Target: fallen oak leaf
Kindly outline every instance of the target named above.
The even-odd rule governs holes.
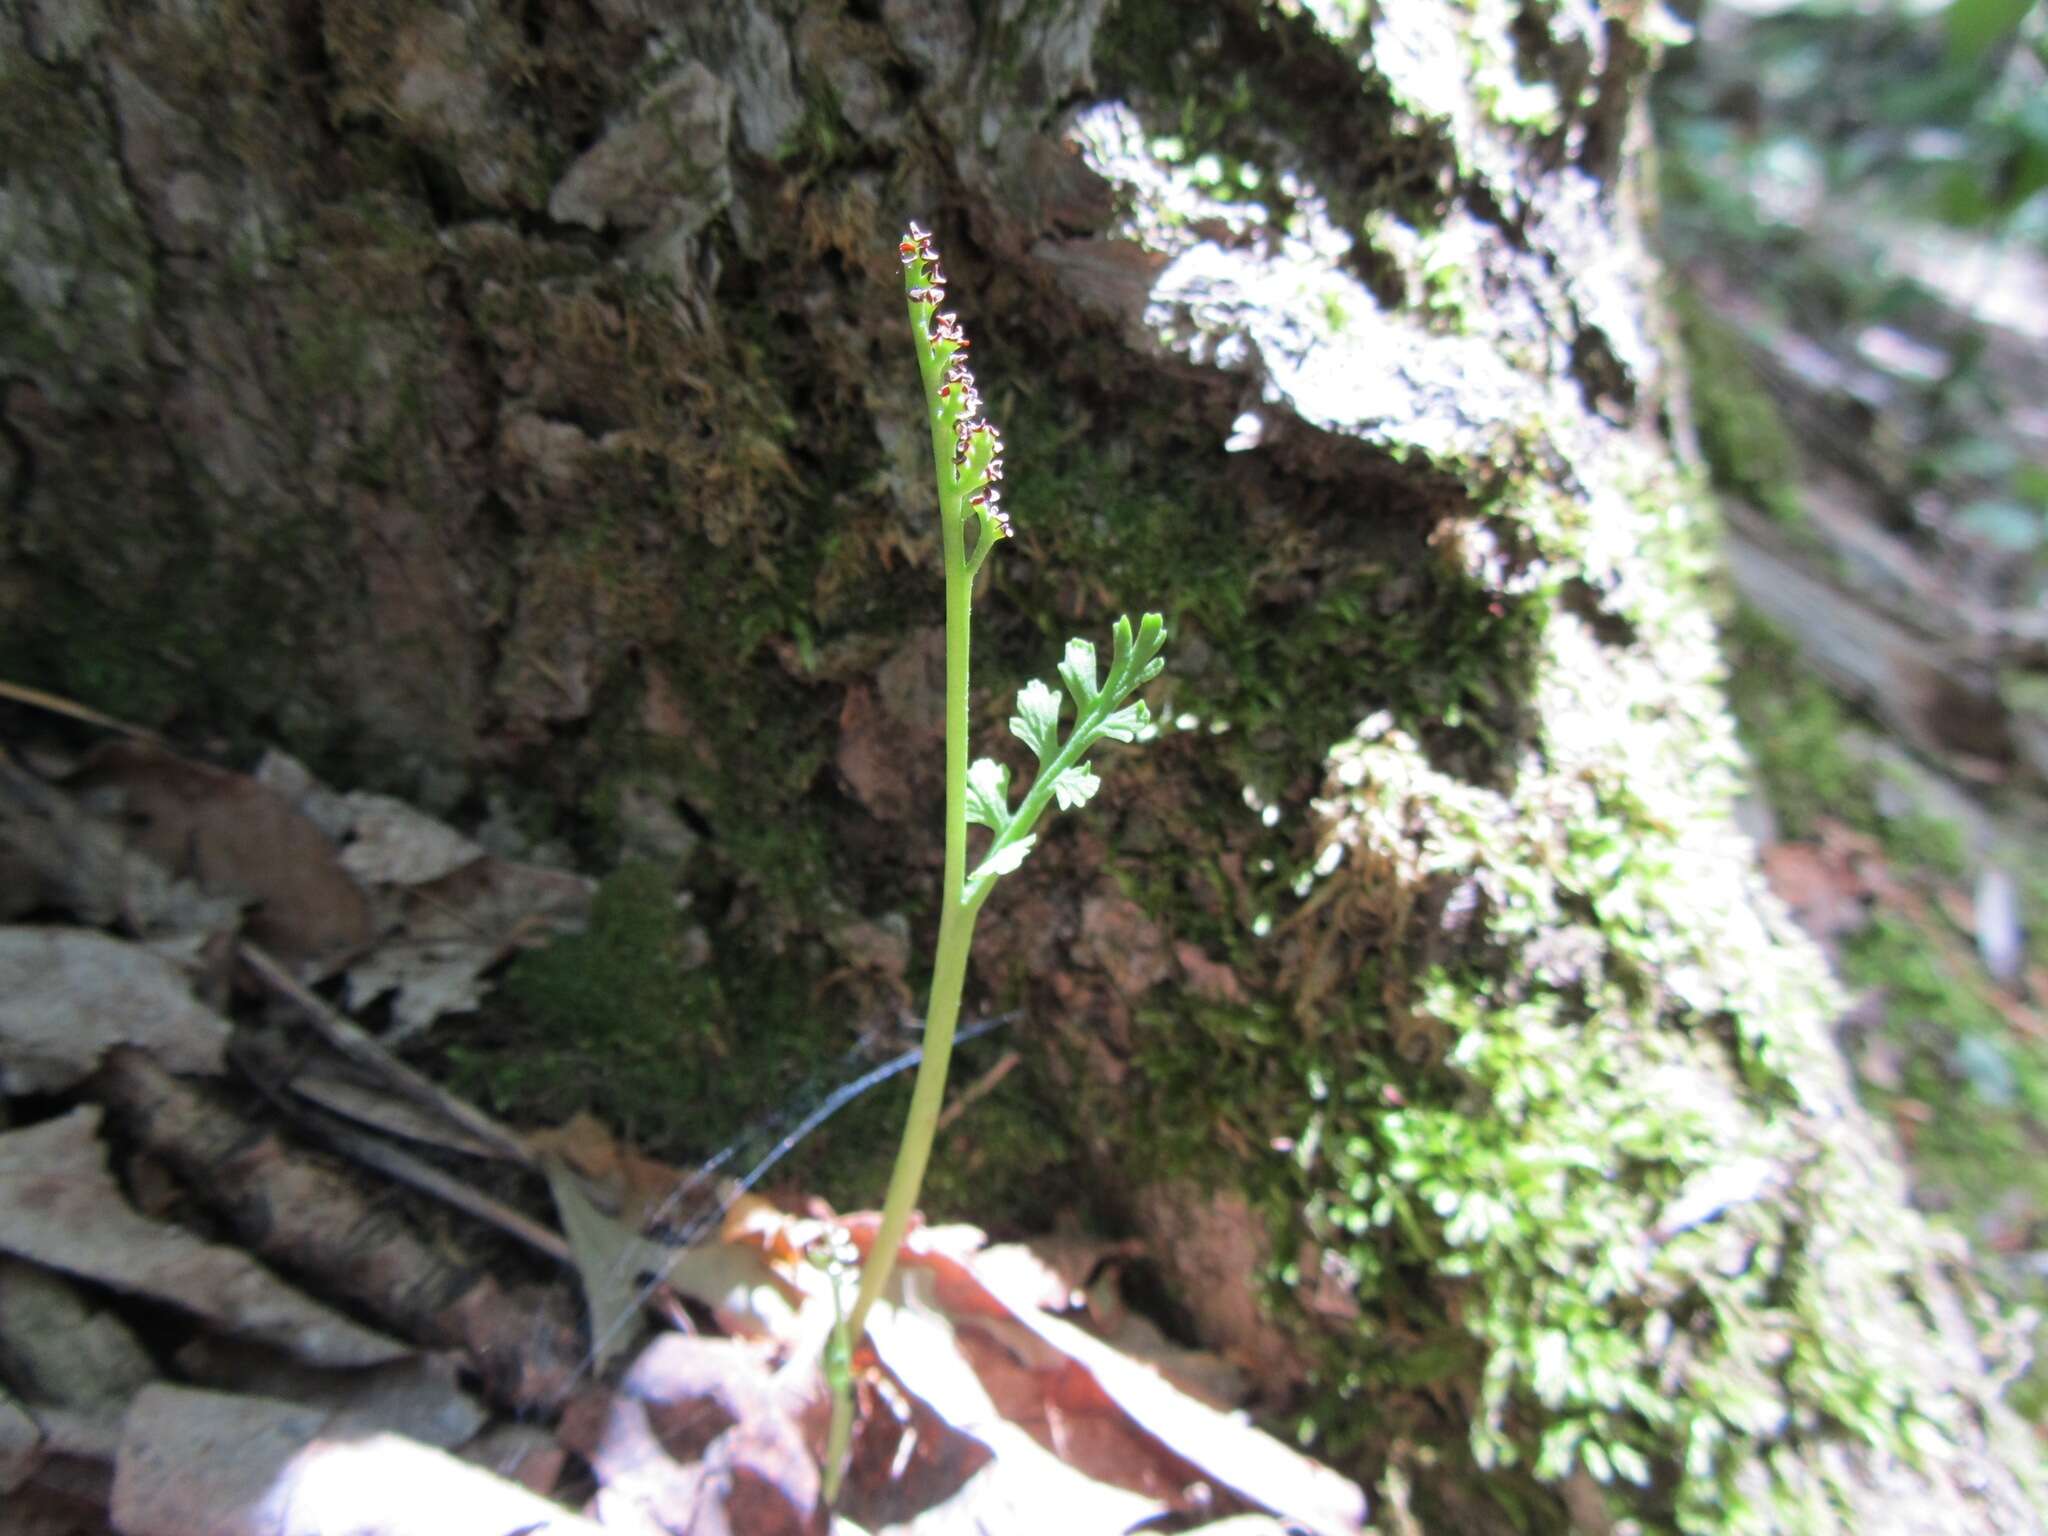
[[[646,1156],[618,1139],[600,1120],[584,1111],[559,1126],[526,1134],[525,1143],[536,1156],[557,1155],[595,1188],[625,1226],[643,1232],[678,1201],[677,1191],[689,1188],[691,1180],[679,1168]]]
[[[593,1205],[565,1158],[550,1150],[540,1157],[582,1286],[591,1343],[587,1362],[600,1370],[638,1338],[642,1306],[664,1285],[710,1309],[719,1326],[734,1336],[795,1340],[803,1331],[798,1318],[806,1297],[801,1270],[778,1270],[758,1243],[738,1242],[726,1237],[674,1248],[647,1237]]]
[[[560,1157],[543,1154],[541,1164],[576,1266],[586,1304],[592,1364],[601,1374],[615,1355],[637,1342],[641,1326],[642,1271],[661,1268],[667,1258],[637,1233],[597,1210],[579,1187],[577,1177]]]

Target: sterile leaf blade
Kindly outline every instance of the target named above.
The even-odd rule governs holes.
[[[1045,682],[1033,679],[1016,696],[1017,713],[1009,722],[1011,731],[1032,750],[1041,765],[1049,761],[1058,752],[1059,718],[1062,706],[1062,697]]]

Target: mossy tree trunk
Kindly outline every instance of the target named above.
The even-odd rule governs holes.
[[[986,914],[974,988],[1021,1003],[1097,1179],[1147,1231],[1189,1311],[1329,1453],[1380,1484],[1388,1529],[2037,1530],[2025,1437],[1998,1403],[1968,1288],[1918,1220],[1834,1059],[1826,978],[1765,898],[1729,813],[1738,782],[1703,596],[1705,535],[1640,223],[1655,12],[1636,7],[1054,0],[803,0],[127,5],[0,0],[0,482],[6,502],[0,669],[189,739],[282,740],[329,771],[470,815],[495,802],[608,850],[650,794],[707,835],[721,935],[873,970],[900,913],[926,944],[936,876],[935,546],[893,241],[910,216],[937,231],[1010,454],[1015,546],[998,552],[981,612],[979,715],[995,728],[1015,687],[1121,610],[1162,606],[1174,626],[1161,741],[1107,763],[1097,805],[1056,832]]]

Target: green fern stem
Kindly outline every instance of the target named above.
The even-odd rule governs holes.
[[[1071,640],[1057,672],[1075,708],[1075,725],[1065,741],[1060,740],[1061,695],[1038,680],[1020,690],[1010,730],[1037,758],[1038,771],[1018,807],[1010,808],[1009,770],[992,759],[969,762],[969,665],[973,583],[977,570],[1011,528],[999,504],[1004,470],[1000,434],[985,418],[965,356],[970,344],[952,314],[939,312],[945,280],[929,235],[913,224],[900,245],[934,456],[946,581],[945,854],[941,923],[921,1061],[879,1228],[869,1251],[846,1334],[858,1340],[870,1310],[888,1284],[922,1186],[939,1120],[976,917],[998,879],[1019,867],[1035,842],[1035,827],[1046,810],[1084,805],[1100,785],[1084,756],[1103,740],[1134,742],[1151,733],[1148,707],[1132,696],[1163,669],[1164,621],[1158,613],[1147,613],[1135,630],[1127,616],[1116,621],[1112,662],[1107,677],[1098,681],[1095,647],[1085,640]],[[966,863],[969,825],[989,828],[993,840],[972,872]],[[836,1405],[834,1461],[840,1451],[847,1404]]]
[[[933,304],[910,300],[911,324],[923,343],[917,349],[928,410],[939,498],[946,585],[946,673],[944,711],[946,753],[944,893],[934,972],[912,1101],[888,1188],[881,1221],[863,1268],[861,1287],[847,1325],[851,1338],[860,1338],[868,1312],[887,1284],[921,1190],[940,1116],[975,923],[992,882],[983,882],[970,897],[967,880],[967,777],[969,754],[969,677],[973,573],[966,544],[970,486],[956,471],[956,430],[938,395],[946,365],[927,338]],[[976,555],[996,535],[984,523]]]

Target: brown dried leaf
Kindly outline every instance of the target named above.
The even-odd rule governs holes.
[[[1119,895],[1093,895],[1083,901],[1082,934],[1075,944],[1077,956],[1091,959],[1103,969],[1126,997],[1136,997],[1172,974],[1173,961],[1165,935],[1137,903]]]
[[[349,814],[350,834],[340,856],[343,867],[363,886],[430,884],[485,856],[482,848],[441,821],[393,797],[357,791],[346,796],[344,802]]]
[[[177,1228],[136,1215],[106,1168],[105,1150],[98,1138],[101,1110],[86,1105],[61,1118],[0,1136],[0,1248],[48,1267],[179,1306],[227,1331],[262,1339],[312,1361],[337,1366],[367,1366],[409,1355],[407,1346],[365,1329],[292,1289],[238,1250],[202,1242]]]
[[[58,907],[89,924],[108,926],[119,923],[144,939],[231,931],[238,923],[241,903],[233,898],[205,895],[190,880],[178,880],[154,860],[132,846],[122,830],[82,808],[73,797],[0,759],[0,870],[8,885],[5,903],[13,916],[45,907]]]
[[[122,742],[96,752],[80,782],[87,788],[118,792],[138,847],[175,875],[190,877],[209,893],[234,895],[257,903],[246,925],[250,938],[294,962],[326,965],[362,947],[371,937],[371,911],[363,892],[345,871],[330,840],[280,794],[251,778],[189,761],[140,743]]]
[[[443,1117],[393,1095],[388,1088],[368,1085],[359,1079],[327,1071],[309,1068],[290,1077],[291,1092],[340,1116],[397,1137],[480,1158],[498,1158],[505,1155],[500,1147],[449,1124]]]
[[[935,1281],[931,1273],[904,1272],[899,1288],[910,1299],[902,1304],[880,1303],[869,1314],[868,1335],[888,1372],[950,1427],[992,1451],[992,1459],[965,1482],[954,1497],[924,1512],[905,1528],[918,1534],[977,1529],[993,1536],[1039,1536],[1047,1530],[1125,1531],[1167,1512],[1162,1501],[1091,1479],[1046,1449],[1022,1427],[1005,1417],[972,1365],[953,1324],[935,1298]]]
[[[586,925],[595,882],[568,872],[485,855],[425,882],[389,892],[387,902],[398,912],[396,929],[348,970],[350,1005],[358,1008],[395,988],[394,1023],[402,1033],[417,1032],[445,1013],[470,1011],[479,1006],[485,989],[484,973],[520,948]]]
[[[128,1042],[148,1050],[168,1069],[180,1073],[222,1072],[229,1024],[195,998],[183,972],[151,951],[85,928],[0,928],[0,1093],[52,1093],[68,1089],[91,1074],[108,1048]]]
[[[1191,991],[1202,1000],[1232,1004],[1244,1003],[1246,996],[1237,977],[1227,964],[1210,960],[1198,945],[1190,941],[1178,941],[1173,948]]]
[[[1084,1370],[1134,1424],[1206,1473],[1213,1482],[1309,1530],[1320,1533],[1355,1533],[1363,1529],[1367,1502],[1356,1485],[1251,1426],[1178,1391],[1148,1367],[1130,1359],[1078,1327],[1026,1306],[1014,1310],[1017,1321]]]
[[[1006,1354],[1005,1395],[1021,1411],[1036,1393],[1042,1404],[1040,1432],[1068,1461],[1147,1492],[1184,1489],[1199,1478],[1322,1536],[1353,1536],[1363,1528],[1367,1501],[1356,1485],[1227,1413],[1203,1404],[1085,1330],[1045,1313],[1027,1296],[1006,1296],[1003,1281],[977,1272],[974,1255],[962,1251],[956,1234],[943,1250],[922,1231],[912,1233],[902,1251],[904,1295],[928,1297],[891,1315],[893,1324],[922,1309],[944,1310],[946,1360],[937,1364],[897,1353],[869,1326],[885,1365],[953,1425],[1007,1456],[983,1431],[982,1420],[957,1414],[997,1413],[987,1385],[979,1380],[971,1393],[950,1377],[954,1363],[969,1357],[994,1369],[1000,1360],[972,1335],[979,1332]],[[860,1216],[848,1224],[857,1242],[871,1240],[874,1219]],[[912,1330],[930,1349],[941,1342],[936,1333],[920,1325]],[[1019,1366],[1036,1374],[1036,1383],[1025,1384],[1015,1376]],[[948,1400],[931,1397],[920,1381],[939,1388]]]
[[[1838,851],[1803,843],[1780,843],[1763,851],[1763,870],[1773,891],[1784,901],[1804,929],[1822,941],[1858,931],[1868,922],[1865,881]]]
[[[618,1141],[600,1120],[581,1112],[560,1126],[531,1133],[524,1139],[535,1157],[558,1156],[597,1188],[607,1209],[615,1212],[621,1223],[639,1233],[671,1202],[671,1198],[687,1179],[677,1167],[655,1160]]]
[[[865,808],[881,821],[898,822],[907,820],[914,808],[914,795],[901,746],[900,728],[884,711],[869,688],[857,684],[849,689],[840,714],[840,736],[835,760],[840,773]]]
[[[489,1429],[460,1449],[459,1454],[466,1460],[543,1496],[550,1494],[558,1484],[569,1455],[552,1434],[536,1425],[503,1423]]]

